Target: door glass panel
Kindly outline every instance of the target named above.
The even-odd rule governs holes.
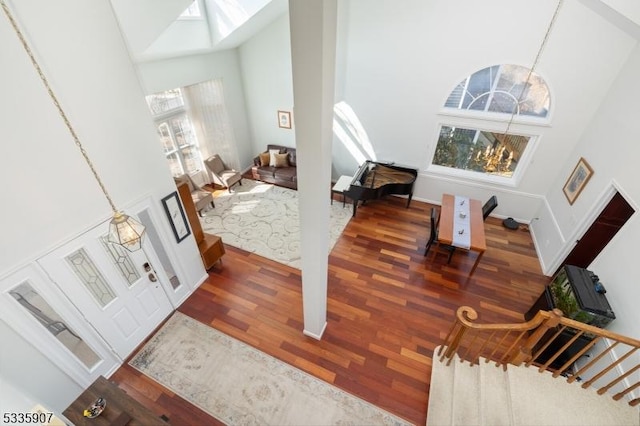
[[[175,290],[180,287],[180,282],[169,257],[166,252],[154,225],[146,209],[138,213],[139,219],[145,227],[147,236],[153,247],[167,276],[168,276],[173,289]]]
[[[66,257],[67,261],[75,273],[98,303],[103,307],[115,298],[115,294],[111,287],[109,286],[83,248]]]
[[[91,368],[99,362],[100,358],[62,319],[44,299],[37,292],[27,280],[10,291],[10,293],[23,308],[27,311],[59,341],[81,361],[86,367]]]
[[[118,270],[127,282],[129,287],[141,278],[139,271],[135,268],[129,256],[130,252],[119,245],[113,244],[108,241],[107,235],[103,235],[100,239],[105,250]]]

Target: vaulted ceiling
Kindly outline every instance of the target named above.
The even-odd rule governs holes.
[[[288,10],[288,0],[199,0],[202,17],[195,19],[179,19],[182,12],[190,6],[193,0],[170,0],[159,2],[152,0],[138,0],[134,2],[126,0],[111,0],[112,5],[133,60],[137,62],[208,52],[236,47],[257,33]]]
[[[134,62],[140,62],[215,51],[234,48],[252,37],[288,10],[288,0],[198,0],[202,14],[201,19],[179,19],[181,13],[191,5],[194,0],[167,0],[160,2],[153,0],[111,0],[113,7]],[[640,40],[640,2],[633,0],[579,0],[597,13]]]

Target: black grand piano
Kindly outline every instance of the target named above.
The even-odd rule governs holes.
[[[413,193],[413,187],[418,173],[417,169],[399,166],[392,163],[377,162],[368,160],[361,165],[353,178],[349,187],[343,194],[353,200],[353,216],[356,215],[358,205],[360,201],[364,202],[371,199],[377,199],[389,194],[408,195],[407,208],[409,207]]]

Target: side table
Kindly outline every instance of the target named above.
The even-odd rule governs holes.
[[[333,186],[331,190],[332,194],[334,193],[342,195],[343,207],[345,206],[346,197],[345,193],[350,187],[350,185],[353,179],[353,176],[342,175],[338,180]],[[331,204],[333,204],[333,195],[331,198]]]
[[[218,261],[222,262],[222,257],[225,253],[225,249],[221,237],[212,234],[204,233],[203,232],[204,238],[198,245],[205,268],[207,271],[215,265]]]
[[[101,376],[80,395],[68,408],[64,410],[63,415],[76,426],[99,426],[103,425],[118,426],[155,425],[153,426],[170,425],[160,417],[125,393],[122,389]],[[104,412],[97,417],[92,419],[83,416],[83,411],[91,405],[98,397],[103,397],[106,401]]]

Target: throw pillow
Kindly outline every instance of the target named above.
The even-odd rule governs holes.
[[[270,153],[268,152],[263,153],[259,154],[260,164],[260,166],[264,167],[265,166],[269,166],[270,160]]]
[[[278,154],[279,154],[279,149],[271,149],[269,150],[270,158],[269,166],[275,167],[276,163],[275,155]]]
[[[285,154],[275,154],[275,160],[276,158],[275,167],[278,168],[283,167],[287,167],[289,166],[288,161],[288,154],[284,153]]]

